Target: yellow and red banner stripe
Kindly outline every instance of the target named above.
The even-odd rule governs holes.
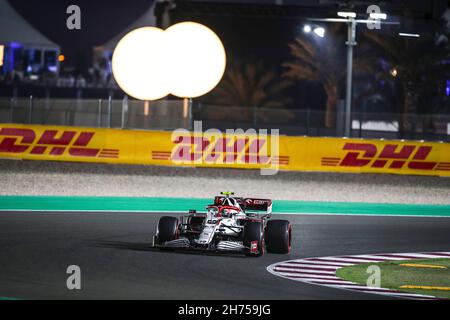
[[[245,135],[225,135],[221,138],[203,133],[129,130],[10,124],[0,124],[0,157],[16,159],[135,164],[149,164],[154,165],[241,168],[263,168],[278,166],[280,170],[349,172],[369,173],[414,174],[423,175],[450,176],[450,143],[443,143],[388,140],[370,140],[335,138],[279,136],[277,153],[271,151],[274,144],[271,136]]]

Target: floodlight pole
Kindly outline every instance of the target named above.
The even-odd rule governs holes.
[[[183,118],[186,119],[187,117],[188,124],[188,128],[189,130],[193,130],[193,99],[191,98],[183,98]]]
[[[189,119],[189,130],[194,130],[193,125],[193,99],[191,98],[190,97],[188,101]]]
[[[377,20],[371,19],[367,20],[363,19],[356,19],[352,17],[345,18],[310,18],[307,20],[314,21],[325,22],[342,23],[346,23],[348,26],[348,38],[346,43],[347,47],[347,75],[346,84],[345,123],[345,136],[350,138],[351,130],[351,120],[352,98],[352,83],[353,61],[353,47],[357,45],[356,38],[356,27],[358,23],[365,24],[373,23],[391,25],[399,25],[399,22],[385,22]]]
[[[351,134],[351,124],[352,90],[352,84],[353,62],[353,47],[357,45],[356,38],[356,22],[354,18],[349,18],[348,27],[348,39],[346,43],[347,47],[347,61],[346,94],[345,117],[345,136],[350,138]]]

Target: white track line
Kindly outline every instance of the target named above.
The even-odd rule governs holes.
[[[298,268],[299,269],[287,268],[283,268],[282,266],[278,266],[274,269],[278,270],[287,271],[285,272],[299,273],[318,274],[329,275],[333,275],[335,274],[335,270],[329,270],[325,271],[319,270],[314,270]]]
[[[341,281],[343,280],[339,278],[334,275],[319,275],[303,273],[295,273],[287,271],[278,270],[276,269],[275,271],[287,277],[291,277],[308,279],[306,278],[315,279],[320,279],[333,280],[337,280]]]
[[[320,258],[320,261],[327,262],[344,262],[351,265],[353,264],[372,263],[376,261],[362,259],[344,258],[334,257],[330,257],[332,258]]]
[[[403,256],[407,259],[411,259],[409,258],[413,257],[413,259],[423,259],[438,258],[442,258],[442,256],[430,254],[395,254],[395,255],[399,256]]]
[[[362,258],[373,259],[373,261],[372,260],[370,261],[375,263],[378,261],[379,262],[389,261],[392,260],[392,261],[401,260],[405,260],[402,258],[392,257],[388,257],[380,255],[356,255],[358,256],[354,256],[354,258]]]
[[[300,268],[298,269],[305,268],[317,269],[330,270],[335,270],[344,266],[326,266],[319,264],[300,263],[298,264],[292,265],[280,264],[280,266],[291,268]],[[351,266],[351,264],[347,264],[347,266]]]
[[[308,279],[303,279],[305,282],[318,283],[324,284],[329,283],[339,283],[339,287],[341,285],[349,285],[353,284],[352,282],[343,280],[338,278],[336,279],[330,279],[312,278],[306,278]],[[295,279],[301,281],[302,279],[303,278],[297,278]]]
[[[294,272],[287,270],[283,270],[275,269],[275,271],[281,274],[289,276],[294,276],[297,278],[315,278],[334,279],[341,279],[337,277],[332,273],[326,273],[322,274],[302,272]]]
[[[335,266],[337,267],[348,266],[353,265],[353,263],[335,262],[322,261],[304,260],[294,260],[294,261],[287,262],[292,265],[301,264],[317,265]]]
[[[186,211],[157,210],[105,210],[93,209],[95,210],[83,209],[74,210],[68,209],[15,209],[1,208],[0,212],[34,212],[38,213],[57,212],[72,212],[107,213],[165,213],[186,214]],[[427,215],[405,214],[382,214],[376,213],[372,214],[358,213],[331,213],[323,212],[319,213],[315,212],[302,212],[298,213],[294,212],[272,212],[272,214],[277,215],[314,215],[337,216],[347,216],[374,217],[378,216],[383,217],[407,217],[430,218],[450,218],[450,215]],[[205,212],[198,211],[198,213],[203,213]]]
[[[450,257],[450,253],[442,252],[433,252],[430,254],[436,255],[442,258],[443,256],[443,258],[448,257]]]
[[[389,253],[365,255],[352,255],[329,257],[324,257],[310,258],[291,260],[273,264],[267,267],[268,271],[273,274],[294,281],[343,289],[395,297],[399,298],[418,299],[438,299],[430,295],[426,295],[403,292],[391,289],[369,287],[348,281],[340,278],[336,276],[336,270],[342,267],[355,265],[363,263],[378,263],[388,261],[396,261],[420,259],[441,258],[450,258],[450,252],[433,252],[429,253]]]

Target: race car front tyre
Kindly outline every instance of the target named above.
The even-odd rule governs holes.
[[[265,240],[267,252],[271,253],[286,254],[290,252],[291,248],[291,240],[292,228],[290,222],[285,220],[268,220],[266,227],[265,236]]]
[[[157,241],[160,245],[161,244],[167,241],[171,241],[177,239],[178,237],[178,228],[179,222],[177,218],[168,216],[165,216],[161,217],[158,224]]]
[[[245,255],[250,256],[256,257],[264,255],[264,237],[262,223],[257,221],[250,221],[245,224],[244,229],[244,237],[243,242],[245,247],[249,248]]]

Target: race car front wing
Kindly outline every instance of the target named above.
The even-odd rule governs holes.
[[[195,250],[216,251],[236,251],[240,252],[250,250],[250,248],[245,247],[242,242],[234,241],[222,241],[218,242],[216,246],[212,247],[208,246],[194,245],[186,238],[181,238],[170,241],[165,242],[161,244],[157,243],[156,236],[153,239],[153,247],[167,248],[178,249],[191,249]]]

